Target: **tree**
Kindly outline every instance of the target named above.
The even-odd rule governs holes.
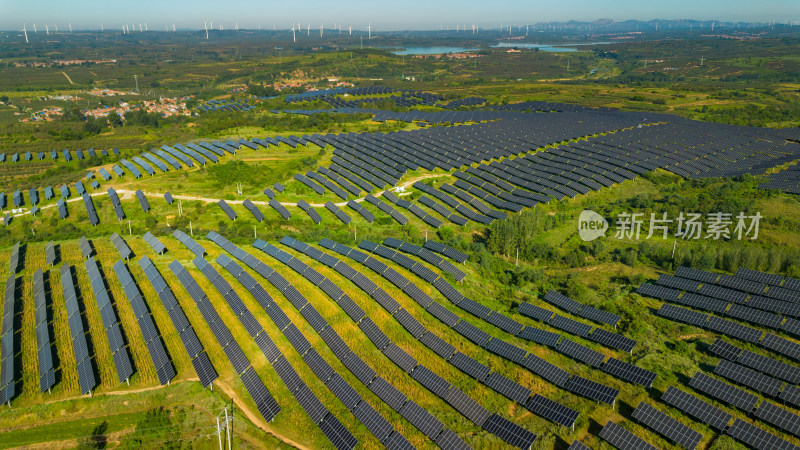
[[[90,135],[94,135],[98,134],[102,132],[102,128],[97,119],[92,118],[87,116],[87,120],[83,126],[83,131]]]
[[[4,103],[5,104],[9,104],[9,97],[7,95],[4,95],[0,96],[0,102]]]
[[[104,421],[93,429],[91,436],[85,437],[78,442],[77,448],[82,449],[105,449],[109,440],[105,432],[108,430],[108,422]]]
[[[123,125],[122,117],[115,111],[113,111],[108,115],[107,119],[109,124],[113,127],[118,127]]]

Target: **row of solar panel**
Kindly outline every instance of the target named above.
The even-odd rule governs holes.
[[[488,411],[457,388],[423,365],[390,340],[371,319],[362,316],[360,320],[354,320],[370,340],[391,360],[436,395],[446,400],[450,398],[459,399],[457,403],[449,401],[456,409],[479,426],[483,426],[490,415]],[[267,244],[261,249],[288,265],[313,283],[319,285],[328,279],[323,277],[315,270],[285,252]],[[498,373],[494,373],[485,383],[492,388],[514,400],[518,401],[524,405],[532,392]],[[418,338],[430,332],[417,322],[402,308],[392,309],[396,319]],[[285,236],[280,242],[293,248],[298,245],[305,250],[310,247]],[[341,302],[342,290],[337,290],[335,294],[327,293],[334,301]],[[515,435],[526,435],[525,430],[520,429],[514,432]],[[418,336],[416,330],[422,328],[422,334]],[[556,405],[554,401],[544,400]]]

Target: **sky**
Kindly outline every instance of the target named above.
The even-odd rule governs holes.
[[[365,29],[370,23],[375,31],[437,29],[442,25],[453,29],[457,23],[469,27],[474,23],[483,28],[496,28],[502,25],[523,25],[541,22],[574,20],[587,21],[603,18],[617,20],[686,19],[755,22],[769,22],[800,21],[800,0],[549,0],[403,0],[399,1],[371,0],[299,0],[278,2],[270,0],[139,0],[135,1],[35,0],[0,0],[0,30],[21,30],[25,24],[30,30],[35,23],[39,29],[56,26],[65,31],[70,23],[74,29],[121,28],[122,24],[148,24],[149,29],[162,30],[166,27],[201,29],[204,21],[213,21],[215,28],[233,29],[238,22],[239,28],[290,28],[292,23],[330,28],[337,24],[344,28]]]

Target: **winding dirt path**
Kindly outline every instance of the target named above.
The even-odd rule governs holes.
[[[193,201],[201,201],[205,203],[216,203],[220,201],[220,198],[212,198],[199,196],[183,195],[173,195],[174,199]],[[398,186],[405,189],[412,186],[415,182],[426,179],[448,176],[451,174],[426,174],[412,178]],[[135,196],[135,191],[128,189],[115,189],[119,196],[125,198],[130,198]],[[142,191],[146,197],[157,198],[163,198],[164,193]],[[82,197],[75,196],[65,201],[71,203],[82,201]],[[267,206],[268,202],[256,200],[250,200],[254,205]],[[21,217],[30,214],[30,210],[11,215],[14,217]],[[102,191],[89,194],[92,197],[107,195],[106,191]],[[225,200],[230,204],[242,204],[244,200]],[[279,202],[284,206],[297,206],[297,202]],[[40,207],[39,211],[55,207],[58,205],[51,204]],[[325,204],[314,203],[309,205],[316,208],[323,208]],[[347,206],[347,202],[339,202],[334,204],[339,207]],[[379,198],[387,189],[373,194]],[[356,202],[363,202],[365,198],[361,197],[353,200]],[[391,188],[396,190],[396,187]]]
[[[62,71],[61,73],[63,74],[71,85],[73,85],[75,84],[71,79],[66,72]]]

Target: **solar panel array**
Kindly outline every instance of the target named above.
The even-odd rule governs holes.
[[[474,378],[513,400],[525,405],[534,413],[568,427],[572,427],[579,413],[549,400],[531,403],[528,398],[531,392],[514,382],[496,376],[490,380],[490,369],[462,353],[456,353],[454,347],[423,327],[419,325],[420,332],[416,336],[425,345],[444,358],[450,363]],[[336,258],[321,252],[301,242],[285,236],[281,242],[326,265],[331,266],[347,278],[355,278],[359,273]],[[459,319],[454,315],[454,322],[436,312],[435,304],[442,308],[439,303],[434,302],[417,287],[401,276],[395,278],[388,276],[390,268],[381,274],[405,291],[436,317],[449,326],[455,326]],[[527,352],[499,339],[495,338],[481,344],[488,350],[504,358],[518,363],[526,367],[524,359]],[[327,248],[332,248],[350,258],[357,251],[329,240],[322,240],[321,245]],[[404,327],[409,328],[402,320],[405,310],[396,308],[387,308]],[[563,373],[546,362],[534,370],[550,379],[546,373],[554,369]],[[383,290],[377,287],[372,291],[364,290],[377,299],[382,296],[374,294]],[[428,300],[423,302],[414,293],[422,294]],[[523,390],[527,391],[527,395],[519,396]],[[553,410],[558,410],[559,414],[554,414]],[[532,354],[529,358],[536,358]],[[413,286],[412,290],[407,288]]]
[[[96,226],[99,222],[99,219],[94,205],[90,195],[83,193],[82,196],[84,203],[85,208],[86,208],[89,220],[92,226]]]
[[[85,267],[88,273],[96,302],[101,315],[109,346],[115,365],[119,381],[122,382],[128,380],[133,373],[133,370],[128,350],[123,339],[121,326],[118,321],[117,314],[106,289],[104,281],[100,272],[98,264],[92,256],[85,261]]]
[[[642,400],[632,414],[632,417],[639,422],[647,426],[665,437],[674,443],[688,449],[695,449],[702,438],[702,434],[696,431],[643,401]]]
[[[297,205],[300,209],[306,212],[311,219],[315,224],[319,224],[321,222],[321,218],[318,212],[306,202],[303,200],[298,200]]]
[[[190,359],[202,386],[207,388],[217,379],[218,375],[211,362],[202,344],[199,340],[183,309],[175,297],[173,292],[151,260],[146,256],[140,259],[138,263],[156,292],[171,320]]]
[[[114,264],[113,268],[122,286],[126,296],[132,308],[155,369],[161,386],[167,384],[176,374],[168,354],[164,346],[149,310],[133,278],[124,262],[120,260]]]
[[[138,200],[143,211],[143,212],[147,212],[150,210],[150,206],[149,202],[144,194],[141,190],[136,190],[135,194]]]
[[[143,238],[148,245],[158,254],[163,254],[166,250],[166,248],[162,242],[149,231],[147,231],[143,236]]]
[[[16,392],[14,376],[15,372],[14,355],[15,351],[14,332],[16,277],[12,273],[6,281],[4,296],[2,327],[0,331],[0,345],[2,346],[0,352],[0,404],[8,402],[13,398]]]
[[[21,259],[20,255],[21,249],[21,243],[17,242],[13,247],[9,259],[9,273],[13,274],[17,273],[20,269]]]
[[[256,205],[252,203],[248,198],[243,201],[243,206],[251,213],[258,222],[262,222],[265,218],[263,214]]]
[[[450,384],[430,370],[419,364],[402,349],[390,341],[380,329],[369,319],[365,319],[360,322],[360,326],[370,340],[391,360],[435,394],[446,399],[447,394],[451,388]],[[314,270],[285,252],[263,241],[255,241],[254,246],[293,268],[313,283],[322,286],[328,279],[321,276]],[[478,425],[482,426],[489,413],[481,413],[476,415],[475,409],[486,410],[468,397],[464,397],[463,401],[469,404],[469,411],[455,408]],[[426,331],[415,319],[406,313],[405,319],[397,318],[410,332],[419,327]],[[345,294],[340,290],[335,290],[330,289],[324,290],[335,301],[341,301]],[[311,247],[284,236],[282,242],[288,245],[293,244],[298,246],[304,251]],[[387,385],[384,389],[389,389],[389,385],[379,377],[369,383],[369,387],[374,390],[375,383]],[[380,289],[373,285],[371,289],[364,291],[372,294],[377,299],[376,292]],[[400,410],[405,407],[399,398],[393,409]],[[396,314],[400,314],[401,310],[394,308],[388,308]],[[305,311],[308,306],[304,306],[301,312]],[[337,261],[334,265],[343,264]],[[384,292],[385,297],[391,298]],[[360,314],[359,320],[364,317]],[[318,253],[318,257],[323,256]]]
[[[735,439],[745,444],[750,447],[761,450],[766,450],[770,449],[779,450],[798,449],[797,446],[787,441],[764,430],[740,419],[736,419],[733,425],[726,432]]]
[[[440,422],[423,409],[418,407],[412,400],[404,401],[405,397],[396,389],[376,374],[362,359],[358,357],[325,321],[308,302],[303,295],[276,272],[239,248],[217,233],[211,232],[208,237],[264,277],[277,289],[299,310],[301,314],[314,328],[342,362],[360,381],[374,391],[376,386],[381,385],[385,387],[377,395],[394,409],[410,420],[412,424],[433,439],[445,428]],[[280,321],[270,315],[270,311],[278,308],[268,307],[267,312],[282,330],[291,323],[284,314],[278,315]],[[264,250],[267,244],[258,240],[253,245]],[[392,433],[388,439],[405,441],[405,438],[393,437],[399,433]],[[337,385],[333,384],[333,377],[328,385],[336,393]],[[276,248],[270,246],[269,252],[277,256]],[[350,403],[337,394],[340,399],[351,408]],[[395,392],[392,396],[388,398],[388,392]],[[361,403],[353,401],[353,407],[357,403],[360,408]],[[350,297],[340,296],[340,302],[344,299]],[[289,341],[299,342],[295,337]],[[402,413],[405,408],[406,414]]]
[[[173,236],[180,242],[184,245],[193,253],[197,256],[203,256],[206,252],[204,248],[197,243],[194,239],[187,235],[182,231],[176,229],[173,232]]]
[[[641,438],[632,433],[615,422],[608,420],[606,424],[600,432],[599,437],[615,447],[627,450],[656,450],[656,447],[650,444]]]
[[[220,346],[224,351],[229,345],[233,349],[239,349],[239,352],[231,351],[225,351],[226,355],[238,374],[240,379],[256,405],[259,412],[266,421],[270,422],[280,412],[281,408],[266,387],[234,339],[227,326],[218,314],[205,293],[192,276],[176,259],[169,266],[170,270],[175,274],[183,286],[193,299]]]
[[[511,324],[517,324],[513,328],[520,337],[534,337],[556,347],[558,339],[550,335],[526,331],[531,329],[497,312],[482,308],[476,308],[477,303],[463,296],[442,278],[437,278],[432,284],[446,297],[459,307],[492,324],[505,323],[506,330]],[[576,379],[576,383],[566,384],[570,374],[531,354],[520,364],[546,379],[573,389],[580,395],[587,395],[596,400],[613,402],[619,391],[589,380],[583,380],[589,383],[582,383]],[[418,265],[407,257],[390,249],[368,241],[362,241],[359,246],[373,251],[381,256],[389,258],[430,282],[436,275],[427,269],[417,270]],[[490,341],[490,337],[467,322],[454,321],[453,326],[455,330],[480,346],[485,347]],[[363,263],[369,267],[367,255],[343,245],[324,238],[319,245]],[[505,317],[504,321],[490,320],[494,315]],[[584,389],[583,384],[592,384],[591,389]],[[428,301],[422,306],[427,307],[435,302]],[[388,280],[403,288],[387,276]],[[489,314],[488,319],[484,314]],[[475,314],[479,310],[483,312]]]
[[[120,255],[120,257],[126,260],[130,258],[133,254],[130,248],[124,240],[116,232],[111,235],[110,239],[112,243],[115,247]]]
[[[661,397],[661,401],[670,405],[695,418],[701,422],[721,431],[726,429],[732,417],[732,415],[713,405],[671,385]]]
[[[87,343],[86,335],[81,314],[77,300],[77,296],[71,270],[69,264],[65,263],[60,267],[60,276],[67,313],[68,322],[70,330],[73,352],[75,357],[79,384],[81,390],[81,394],[89,393],[96,386],[96,382]]]
[[[126,216],[123,209],[119,198],[116,192],[113,188],[108,188],[107,192],[114,208],[115,213],[118,220],[122,220],[126,218]]]
[[[312,420],[316,424],[325,432],[322,422],[337,423],[341,426],[341,422],[323,406],[319,399],[297,375],[296,371],[272,341],[230,284],[205,260],[198,256],[193,260],[193,264],[201,271],[226,301],[234,313],[259,345],[267,360],[271,362],[274,368],[284,383]],[[310,349],[310,344],[295,326],[292,324],[282,330],[289,340],[302,356]],[[224,255],[220,255],[216,261],[244,284],[251,285],[254,281],[252,277],[244,274],[243,268]],[[342,427],[346,434],[337,436],[330,440],[336,448],[354,448],[359,441]],[[262,289],[254,292],[265,302],[272,300]],[[267,309],[278,306],[270,303]],[[229,347],[236,344],[232,342]],[[226,354],[231,354],[226,349]]]
[[[237,214],[224,199],[222,199],[217,202],[218,205],[228,217],[231,220],[235,220],[238,216]]]
[[[438,268],[452,275],[456,281],[460,281],[464,279],[466,274],[447,261],[432,252],[426,248],[414,245],[395,238],[386,238],[382,245],[392,248],[417,256]]]
[[[57,257],[56,252],[56,248],[52,240],[45,246],[45,251],[46,265],[50,266],[54,266],[56,262]]]
[[[55,375],[53,361],[53,354],[52,343],[48,327],[49,323],[47,313],[46,295],[44,281],[44,276],[42,270],[38,269],[33,275],[34,295],[35,328],[37,339],[37,349],[39,368],[39,372],[40,392],[46,392],[55,385]]]
[[[732,406],[734,406],[747,413],[752,412],[758,399],[756,396],[698,371],[692,378],[689,384],[692,388]]]

